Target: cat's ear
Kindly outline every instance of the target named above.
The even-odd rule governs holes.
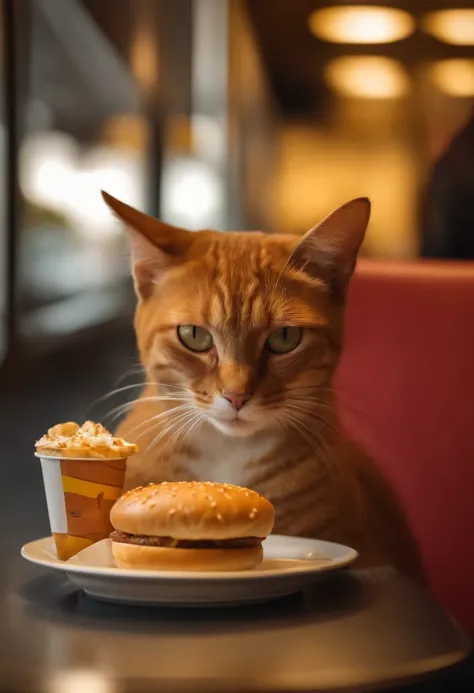
[[[354,269],[358,251],[362,243],[369,220],[371,206],[368,198],[357,198],[345,204],[334,211],[319,224],[306,233],[293,252],[291,262],[296,266],[311,275],[320,278],[327,283],[335,296],[343,297],[349,281]]]
[[[159,283],[160,277],[165,270],[177,262],[184,256],[192,241],[192,233],[180,228],[174,227],[151,217],[118,200],[102,190],[102,196],[105,202],[120,220],[125,223],[129,235],[132,261],[132,268],[136,291],[139,297],[146,299],[152,294],[154,286]]]

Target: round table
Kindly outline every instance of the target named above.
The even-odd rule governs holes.
[[[422,590],[389,568],[364,572],[348,571],[333,575],[300,594],[279,601],[250,607],[206,609],[171,609],[122,606],[95,602],[76,590],[66,578],[25,563],[15,564],[15,571],[0,581],[0,690],[44,690],[53,693],[121,693],[127,691],[201,692],[228,691],[235,693],[251,691],[267,692],[377,690],[428,676],[462,661],[469,653],[469,639]]]

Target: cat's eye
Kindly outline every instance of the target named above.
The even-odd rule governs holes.
[[[178,326],[177,333],[181,343],[189,349],[196,352],[205,352],[210,350],[213,345],[213,339],[210,333],[205,329],[201,327],[193,325],[183,325]]]
[[[267,339],[266,344],[267,349],[273,353],[278,354],[288,353],[297,347],[301,343],[303,334],[302,328],[293,326],[286,327],[282,327],[272,332]]]

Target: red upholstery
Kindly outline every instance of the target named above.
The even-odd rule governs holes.
[[[364,261],[359,263],[349,294],[346,334],[346,347],[336,382],[344,422],[349,431],[365,445],[397,488],[420,546],[433,591],[438,600],[464,627],[474,633],[474,264],[419,262],[403,264]]]

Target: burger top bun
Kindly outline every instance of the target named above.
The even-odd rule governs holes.
[[[208,482],[164,482],[160,484],[153,484],[128,491],[118,500],[111,510],[110,519],[114,529],[130,534],[165,537],[186,540],[220,540],[251,537],[267,537],[273,528],[275,513],[272,504],[265,498],[252,490],[227,484]]]

